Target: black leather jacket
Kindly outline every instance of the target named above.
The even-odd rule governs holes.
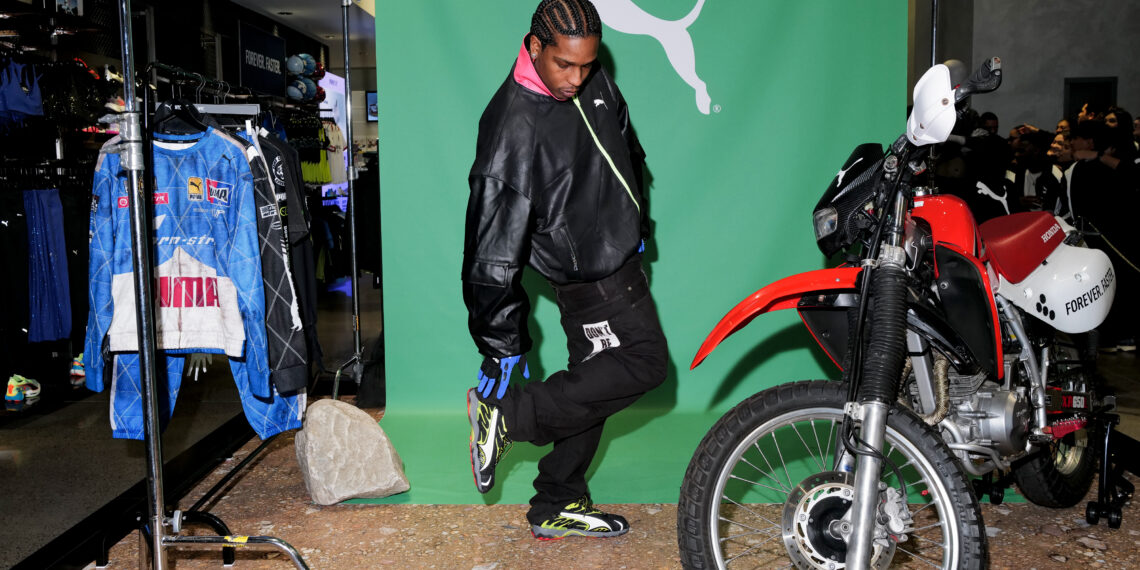
[[[530,307],[521,283],[523,266],[528,264],[553,284],[592,282],[611,275],[639,250],[646,206],[641,190],[644,153],[630,125],[626,104],[613,80],[599,66],[578,93],[578,105],[529,90],[508,76],[491,100],[480,119],[476,156],[469,178],[470,188],[462,272],[464,300],[469,311],[469,329],[482,355],[500,357],[526,353],[532,344],[526,325]]]

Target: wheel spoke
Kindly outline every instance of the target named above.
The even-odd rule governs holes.
[[[786,485],[776,477],[760,468],[745,457],[741,457],[740,461],[750,467],[765,478],[769,479],[779,485],[780,489],[773,489],[786,494],[790,493],[792,489]],[[764,462],[768,463],[766,458]],[[769,463],[769,469],[772,469]],[[739,477],[732,475],[732,477]]]
[[[777,537],[773,536],[765,540],[758,544],[750,546],[742,552],[724,560],[726,565],[734,561],[739,558],[748,554],[760,548]]]
[[[774,444],[782,466],[785,472],[787,479],[789,488],[793,486],[792,479],[788,470],[786,461],[785,460],[781,449],[777,440],[775,431],[773,431],[771,435]]]
[[[730,479],[737,480],[755,486],[767,489],[786,494],[787,492],[785,489],[777,488],[758,482],[754,481],[735,475],[730,475]]]
[[[764,461],[770,471],[774,473],[775,469],[767,457],[767,455],[760,446],[759,438],[753,445]],[[785,484],[773,475],[764,474],[768,476],[778,483],[784,490],[784,492],[790,492],[792,488],[791,480],[789,475],[787,486]],[[757,469],[759,471],[763,473],[763,470]]]
[[[815,452],[809,445],[800,432],[796,424],[791,424],[790,426],[803,445],[808,454],[816,464],[820,472],[821,471],[825,471],[826,469],[822,462],[822,457],[818,458],[816,457]],[[816,449],[822,452],[817,445]],[[818,437],[817,442],[818,444]]]
[[[754,530],[756,532],[745,532],[738,534],[724,537],[719,540],[722,542],[728,542],[745,537],[758,535],[766,537],[764,541],[765,543],[773,538],[783,536],[779,532],[780,528],[774,527],[766,530],[756,529],[736,522],[732,520],[721,518],[720,520],[731,524]]]
[[[901,551],[907,554],[916,560],[924,563],[935,568],[941,569],[942,567],[941,561],[935,562],[917,553],[897,545],[896,542],[896,548]]]
[[[910,532],[914,533],[927,530],[934,528],[942,528],[945,524],[941,521],[940,521],[933,524],[922,527],[916,527]],[[923,538],[925,540],[930,540],[920,536],[919,538]]]
[[[771,520],[742,503],[736,501],[726,496],[722,496],[723,499],[742,509],[778,529],[781,528],[781,525]],[[733,520],[721,516],[720,519],[725,522],[730,522],[748,528],[753,528]],[[761,529],[753,529],[758,531]]]

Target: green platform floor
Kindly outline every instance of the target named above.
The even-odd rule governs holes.
[[[454,413],[401,414],[391,411],[379,422],[403,460],[411,488],[408,492],[380,499],[355,499],[349,503],[403,504],[525,504],[534,493],[531,483],[537,472],[537,461],[551,448],[516,442],[498,466],[496,487],[484,496],[475,490],[468,451],[470,428],[464,407],[457,405]],[[588,477],[592,498],[599,503],[676,503],[686,467],[701,438],[721,414],[664,414],[658,410],[632,409],[621,412],[608,420],[601,444]]]

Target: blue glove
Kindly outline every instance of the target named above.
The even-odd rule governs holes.
[[[523,369],[523,377],[529,379],[529,368],[524,355],[499,358],[486,357],[477,375],[479,383],[477,389],[483,398],[489,397],[496,381],[500,381],[496,396],[501,399],[505,395],[513,369],[521,362]]]

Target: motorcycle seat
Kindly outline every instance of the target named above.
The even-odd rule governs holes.
[[[998,273],[1011,283],[1019,283],[1027,277],[1060,245],[1064,242],[1066,235],[1060,224],[1053,215],[1047,212],[1022,212],[991,219],[980,225],[979,232],[986,249],[985,260],[990,262]]]

